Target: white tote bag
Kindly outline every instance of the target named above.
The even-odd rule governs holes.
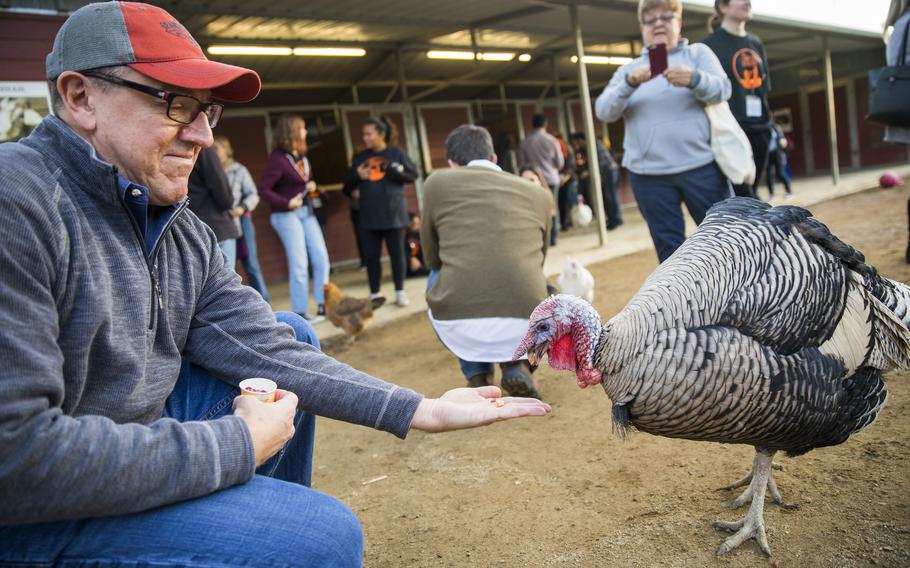
[[[751,145],[745,133],[737,122],[730,109],[728,103],[724,102],[704,106],[710,126],[710,141],[715,160],[722,171],[732,183],[737,185],[754,183],[756,175],[755,167]]]

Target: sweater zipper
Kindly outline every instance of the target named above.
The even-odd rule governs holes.
[[[150,256],[145,254],[145,241],[140,231],[139,226],[125,202],[125,198],[121,196],[120,201],[131,223],[147,266],[152,297],[150,303],[150,315],[148,329],[153,330],[159,311],[163,310],[163,297],[157,275],[157,255],[160,248],[161,242],[176,219],[188,205],[187,199],[182,203],[168,221],[162,231]],[[114,181],[115,191],[120,195],[119,186],[115,177]]]
[[[189,199],[182,202],[174,213],[168,220],[163,229],[153,249],[149,259],[151,279],[153,283],[159,312],[163,311],[163,295],[160,286],[160,282],[157,276],[158,270],[157,257],[163,240],[171,227],[179,216],[188,207]],[[154,318],[150,324],[149,329],[152,329],[155,322]]]

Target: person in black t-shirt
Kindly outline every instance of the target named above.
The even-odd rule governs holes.
[[[767,97],[771,87],[764,47],[760,39],[745,30],[746,23],[752,19],[751,0],[715,0],[715,13],[708,26],[714,31],[702,41],[716,53],[733,86],[732,94],[728,102],[732,112],[745,132],[751,144],[756,168],[756,175],[753,185],[734,185],[734,191],[738,196],[755,197],[762,175],[766,170],[772,123]]]
[[[404,289],[406,258],[403,253],[405,230],[409,223],[404,184],[415,181],[417,175],[416,168],[404,151],[392,145],[392,124],[383,118],[368,118],[363,125],[363,142],[367,149],[354,156],[351,167],[344,181],[343,194],[359,201],[360,213],[360,237],[367,268],[371,300],[379,296],[382,273],[380,258],[382,241],[385,241],[390,259],[396,295],[396,304],[402,307],[410,304]]]

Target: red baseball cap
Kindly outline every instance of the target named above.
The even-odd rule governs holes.
[[[46,58],[46,75],[48,80],[54,80],[65,71],[83,71],[104,67],[126,65],[143,74],[166,84],[189,89],[211,90],[214,98],[234,102],[248,102],[257,96],[261,87],[260,77],[253,70],[208,60],[200,47],[183,25],[166,11],[158,7],[142,3],[113,1],[89,4],[73,12],[57,33],[52,51]]]

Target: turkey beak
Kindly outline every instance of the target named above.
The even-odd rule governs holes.
[[[529,361],[531,361],[532,354],[535,350],[536,338],[536,334],[532,327],[522,339],[520,343],[517,347],[511,360],[516,361],[528,354]],[[539,361],[539,357],[537,357],[537,361]],[[535,362],[531,364],[537,364]]]
[[[538,366],[540,362],[540,357],[535,350],[532,350],[527,353],[528,361],[532,367]]]

